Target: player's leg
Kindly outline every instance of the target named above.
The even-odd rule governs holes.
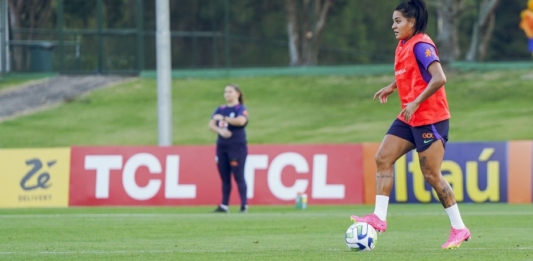
[[[447,141],[449,121],[444,121],[435,124],[418,128],[414,132],[421,169],[425,179],[433,188],[436,192],[441,203],[448,215],[451,223],[451,227],[450,237],[446,243],[441,247],[445,249],[459,247],[463,241],[467,240],[471,237],[470,232],[463,223],[455,198],[453,190],[448,182],[444,178],[441,173],[441,167],[445,151],[445,145]]]
[[[240,211],[244,213],[248,211],[247,196],[247,185],[245,180],[245,176],[244,169],[248,152],[247,147],[244,143],[243,145],[235,146],[232,150],[230,154],[230,162],[232,173],[233,171],[234,178],[237,184],[240,197],[241,201],[241,207]]]
[[[415,148],[415,146],[411,141],[401,137],[390,134],[387,134],[384,138],[376,155],[375,160],[377,169],[376,180],[376,195],[381,196],[389,196],[394,182],[394,164],[397,160],[408,152]]]
[[[229,212],[229,198],[231,191],[231,168],[227,152],[223,149],[217,147],[217,166],[220,176],[222,183],[222,202],[214,212]]]
[[[411,150],[415,148],[414,141],[412,135],[411,127],[399,120],[396,120],[391,126],[383,140],[375,158],[377,170],[376,179],[376,200],[374,213],[363,217],[353,216],[350,218],[356,222],[366,222],[373,226],[378,232],[384,232],[386,229],[386,219],[390,194],[394,181],[394,163],[402,156]]]

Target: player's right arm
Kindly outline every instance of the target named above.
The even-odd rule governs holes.
[[[214,119],[210,119],[208,126],[209,129],[214,132],[218,134],[219,132],[219,127],[217,125],[217,121]]]
[[[387,102],[387,98],[390,94],[394,92],[394,91],[397,87],[396,81],[393,81],[392,83],[376,92],[373,98],[374,100],[379,97],[380,103],[385,103]]]
[[[213,118],[211,119],[210,120],[208,126],[210,130],[218,134],[224,138],[228,138],[231,137],[232,133],[226,128],[221,128],[217,126],[217,120]]]
[[[219,121],[223,121],[224,117],[220,114],[220,108],[217,108],[211,117],[211,118],[208,124],[208,128],[212,131],[218,134],[224,138],[228,138],[231,137],[232,133],[226,128],[222,128],[218,126]]]

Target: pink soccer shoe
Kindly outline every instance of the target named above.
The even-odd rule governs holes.
[[[471,234],[468,228],[460,229],[454,229],[452,226],[450,233],[450,235],[446,243],[442,245],[442,249],[451,249],[461,247],[459,246],[463,243],[461,242],[467,241],[471,238]]]
[[[376,231],[381,233],[386,231],[387,226],[387,222],[385,221],[380,220],[375,214],[369,214],[362,217],[360,217],[353,215],[350,217],[353,222],[363,222],[367,223],[373,227]]]

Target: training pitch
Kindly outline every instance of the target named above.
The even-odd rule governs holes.
[[[417,205],[397,204],[389,206],[388,231],[379,235],[376,248],[370,252],[350,252],[344,243],[344,233],[351,223],[349,218],[350,214],[365,214],[373,211],[373,206],[310,206],[305,210],[298,210],[291,206],[251,206],[249,213],[241,214],[236,206],[232,206],[229,214],[210,213],[215,207],[87,208],[53,209],[0,209],[0,260],[252,260],[256,261],[265,260],[533,260],[533,207],[529,205],[483,204],[459,204],[465,223],[472,231],[472,240],[464,243],[459,249],[441,251],[440,246],[446,241],[450,225],[448,218],[439,204],[421,204]]]

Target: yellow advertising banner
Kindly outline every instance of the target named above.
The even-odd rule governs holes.
[[[50,149],[0,149],[0,208],[48,207],[68,207],[70,174],[70,148],[52,148]]]

